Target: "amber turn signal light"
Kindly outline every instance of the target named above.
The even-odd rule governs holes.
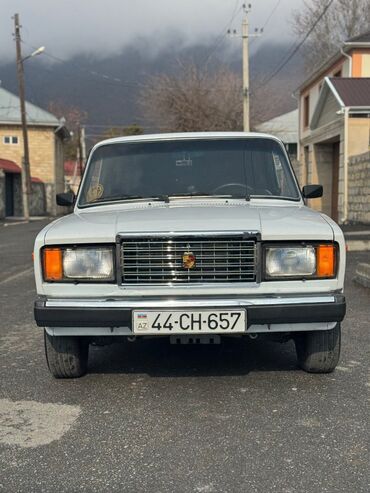
[[[317,276],[323,278],[335,277],[336,254],[336,250],[334,245],[319,245],[317,248]]]
[[[59,248],[45,248],[43,251],[43,272],[45,281],[58,281],[63,279],[62,256],[62,250]]]

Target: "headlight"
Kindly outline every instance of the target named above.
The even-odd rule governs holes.
[[[56,281],[114,281],[114,273],[113,247],[106,246],[104,247],[60,247],[44,248],[43,253],[43,266],[44,280],[49,282]]]
[[[265,275],[266,279],[291,278],[327,278],[334,277],[335,273],[336,255],[336,249],[334,245],[328,245],[290,246],[265,246]]]

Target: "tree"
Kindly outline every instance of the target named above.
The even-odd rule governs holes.
[[[65,154],[66,160],[75,160],[77,157],[79,130],[81,126],[86,122],[88,115],[85,111],[77,107],[58,102],[50,102],[47,110],[59,118],[64,118],[66,122],[66,125],[71,134],[71,138],[64,143]]]
[[[121,127],[114,126],[104,131],[101,137],[102,139],[106,139],[123,136],[138,135],[140,135],[144,133],[144,132],[143,128],[139,126],[140,125],[133,123],[135,124],[132,124],[127,126]]]
[[[242,82],[240,77],[223,65],[212,72],[205,68],[201,68],[193,63],[184,63],[179,61],[175,75],[164,73],[149,77],[139,96],[139,102],[146,120],[152,123],[157,130],[173,132],[242,130]]]
[[[370,28],[370,0],[334,0],[333,3],[317,25],[308,39],[304,51],[307,68],[311,69],[321,64],[337,52],[345,40],[369,30]],[[302,8],[293,12],[293,28],[296,34],[300,37],[304,36],[312,27],[330,0],[305,0]]]

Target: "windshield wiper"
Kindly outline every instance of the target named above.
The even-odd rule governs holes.
[[[251,198],[255,198],[270,199],[275,199],[289,201],[299,201],[299,198],[288,197],[284,196],[268,195],[251,195]]]
[[[208,197],[221,198],[230,199],[228,198],[243,199],[249,201],[250,199],[249,195],[241,196],[236,196],[229,194],[215,194],[204,192],[189,192],[187,193],[178,193],[171,195],[169,195],[169,198],[184,197]]]
[[[162,201],[168,203],[169,199],[168,195],[161,195],[150,197],[148,197],[140,195],[116,195],[114,196],[104,197],[96,199],[92,201],[85,205],[93,205],[101,203],[110,202],[120,201],[133,200],[139,200],[158,201]]]

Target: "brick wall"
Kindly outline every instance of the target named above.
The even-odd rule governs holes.
[[[35,177],[47,183],[55,181],[55,133],[52,127],[35,127],[30,126],[28,132],[31,174]],[[20,167],[23,154],[23,140],[21,127],[16,125],[8,126],[0,125],[0,156],[4,159],[14,160]],[[18,144],[4,144],[3,139],[4,136],[18,136]]]
[[[43,182],[46,206],[46,214],[55,215],[60,212],[55,203],[55,194],[64,191],[64,171],[63,167],[64,157],[63,145],[61,139],[55,135],[54,128],[50,127],[45,127],[29,126],[28,136],[29,140],[30,164],[32,176],[39,179]],[[23,154],[23,140],[21,127],[16,125],[0,125],[0,155],[3,159],[7,159],[13,161],[21,167],[21,162]],[[4,144],[3,136],[18,136],[18,144]],[[41,210],[37,205],[36,210]]]
[[[348,220],[351,222],[370,224],[370,152],[350,157],[349,164],[348,199]]]

